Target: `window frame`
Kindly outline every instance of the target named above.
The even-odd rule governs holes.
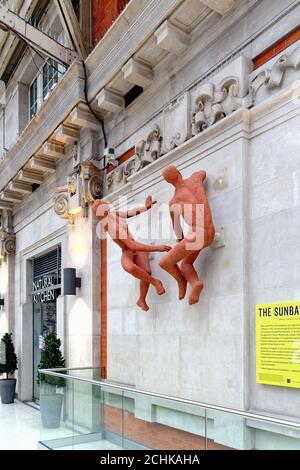
[[[48,58],[43,64],[40,69],[35,76],[29,86],[28,97],[28,109],[29,121],[31,121],[37,113],[43,104],[60,81],[66,70],[67,69],[52,58]],[[35,112],[32,112],[33,103],[31,105],[31,99],[32,87],[36,81],[36,101],[35,99],[36,108]],[[44,72],[47,67],[47,82],[44,87]],[[49,65],[49,61],[58,69],[58,72]]]
[[[41,87],[42,83],[41,82],[41,74],[42,73],[38,72],[33,79],[29,86],[29,95],[28,99],[29,103],[28,109],[29,117],[29,121],[31,121],[37,113],[41,106],[43,102],[41,92],[42,88]],[[31,113],[31,109],[33,105],[31,103],[31,89],[35,82],[36,82],[36,99],[35,101],[36,105],[36,109],[35,113]]]

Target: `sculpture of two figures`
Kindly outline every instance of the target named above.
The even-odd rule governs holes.
[[[149,258],[149,252],[166,252],[159,262],[160,267],[170,274],[177,282],[180,300],[185,297],[187,284],[191,286],[189,301],[190,305],[197,303],[203,288],[203,284],[194,268],[194,264],[202,249],[209,246],[213,242],[215,231],[211,213],[204,186],[206,175],[204,171],[195,172],[188,178],[184,179],[175,166],[168,166],[163,172],[164,180],[173,185],[175,190],[169,205],[170,215],[177,242],[175,246],[161,245],[156,246],[148,245],[135,241],[128,228],[126,219],[151,209],[156,202],[151,196],[147,197],[144,206],[126,211],[112,211],[107,203],[103,200],[96,200],[93,205],[93,210],[97,218],[101,223],[104,230],[122,250],[121,262],[123,269],[136,278],[140,280],[140,296],[136,304],[144,311],[149,310],[146,299],[150,284],[155,288],[158,295],[165,293],[164,286],[160,280],[152,276]],[[181,216],[188,228],[188,232],[185,236],[181,224]]]

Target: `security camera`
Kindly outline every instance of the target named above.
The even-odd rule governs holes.
[[[114,166],[115,167],[117,167],[119,164],[118,160],[115,157],[115,149],[112,147],[106,147],[104,151],[104,155],[106,158],[107,165],[108,164],[110,164]]]

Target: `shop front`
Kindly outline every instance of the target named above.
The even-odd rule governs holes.
[[[37,377],[38,367],[41,357],[41,353],[44,347],[45,337],[51,333],[57,333],[57,298],[61,292],[61,248],[57,247],[56,249],[40,257],[34,258],[33,263],[33,286],[32,293],[33,315],[33,400],[39,400],[39,387],[37,383]]]

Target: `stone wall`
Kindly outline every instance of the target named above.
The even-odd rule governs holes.
[[[134,304],[138,296],[138,283],[121,269],[120,262],[120,249],[109,240],[108,249],[108,379],[134,385],[138,388],[238,409],[250,410],[296,418],[300,416],[296,389],[255,384],[255,304],[298,300],[299,271],[298,226],[299,199],[298,195],[299,151],[299,101],[295,100],[293,88],[289,88],[250,110],[240,109],[197,135],[130,177],[123,188],[107,196],[107,200],[115,206],[119,207],[118,195],[129,195],[129,206],[140,205],[148,194],[155,196],[159,203],[167,203],[172,192],[161,176],[163,168],[170,163],[175,164],[186,177],[194,171],[204,169],[207,173],[206,187],[217,231],[223,234],[225,246],[215,249],[210,247],[201,254],[196,267],[205,284],[199,304],[188,307],[186,300],[178,302],[175,282],[158,267],[160,255],[155,253],[151,262],[154,275],[162,279],[168,292],[159,298],[150,287],[150,311],[144,314]],[[258,435],[249,433],[254,426],[250,425],[247,436],[235,443],[221,433],[216,442],[241,448],[266,445],[272,449],[272,438],[268,430]],[[141,236],[141,226],[147,223],[147,215],[141,215],[130,221],[130,229],[137,239],[145,241]],[[158,222],[158,207],[152,209],[154,224]],[[293,441],[284,443],[284,438],[279,445],[290,447]],[[168,224],[170,216],[166,213],[161,215]],[[245,427],[241,419],[241,431]]]

